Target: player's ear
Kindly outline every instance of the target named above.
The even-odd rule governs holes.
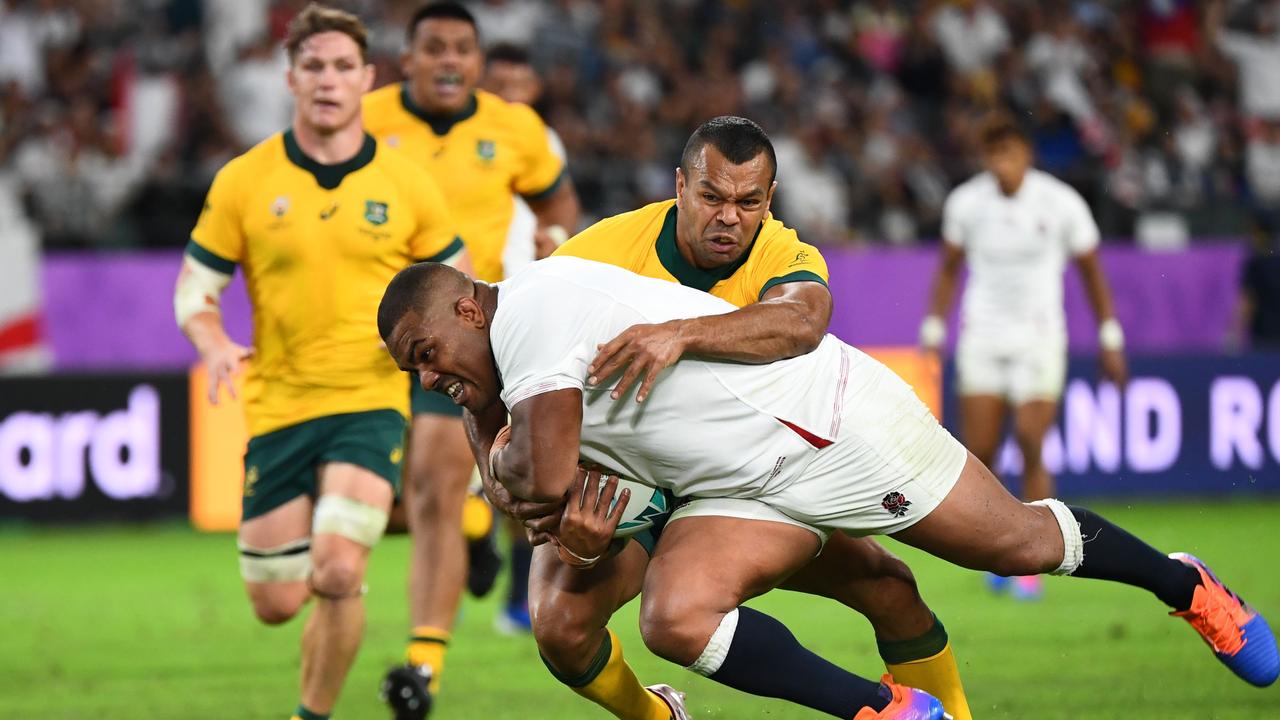
[[[773,197],[777,187],[777,181],[775,180],[771,182],[766,194],[764,202],[764,208],[766,212],[769,210],[772,198]]]
[[[677,166],[675,173],[676,176],[675,189],[676,208],[683,209],[683,198],[682,198],[685,187],[685,179],[682,167]]]
[[[296,85],[292,61],[291,61],[285,72],[285,76],[286,84],[291,93],[296,93]]]
[[[478,302],[473,297],[467,296],[462,296],[456,302],[454,307],[455,313],[462,321],[465,325],[477,328],[485,327],[485,319],[483,311]]]
[[[410,73],[412,61],[412,47],[407,47],[400,53],[399,60],[400,69],[403,76],[410,77]]]
[[[362,83],[362,93],[367,93],[372,89],[376,76],[376,67],[371,63],[366,63],[364,66],[364,77]]]

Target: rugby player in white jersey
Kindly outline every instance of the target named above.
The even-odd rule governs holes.
[[[956,350],[957,382],[963,443],[988,467],[994,467],[1011,410],[1014,434],[1023,458],[1023,500],[1033,501],[1054,496],[1054,481],[1042,461],[1042,441],[1055,420],[1066,374],[1067,340],[1062,278],[1069,260],[1076,263],[1098,322],[1103,376],[1121,385],[1127,377],[1123,330],[1114,315],[1110,290],[1098,257],[1099,231],[1085,201],[1071,186],[1032,166],[1032,148],[1013,119],[999,114],[985,122],[980,135],[985,171],[954,189],[945,203],[943,219],[943,258],[932,288],[928,313],[920,328],[920,343],[928,352],[939,353],[946,336],[945,323],[962,263],[968,263],[970,272],[962,303],[961,328]],[[1030,600],[1042,594],[1039,576],[1018,577],[1012,588],[1017,597]],[[993,589],[1007,589],[1006,578],[990,576]]]
[[[614,383],[586,384],[587,368],[599,346],[633,325],[731,312],[735,307],[702,292],[578,258],[552,257],[495,286],[478,282],[444,265],[421,263],[401,272],[389,285],[378,311],[379,331],[400,368],[418,373],[424,388],[443,393],[475,415],[484,474],[518,498],[551,504],[581,495],[578,468],[582,459],[693,500],[672,515],[648,567],[642,596],[641,631],[650,651],[726,685],[758,695],[785,698],[843,718],[943,718],[941,704],[922,692],[856,677],[804,649],[781,623],[740,603],[773,587],[810,560],[828,533],[886,534],[962,566],[1010,575],[1049,573],[1114,580],[1147,589],[1189,621],[1227,666],[1252,685],[1270,685],[1280,672],[1275,639],[1264,619],[1218,581],[1201,561],[1183,553],[1168,557],[1090,511],[1050,499],[1024,504],[1011,497],[982,463],[949,435],[903,381],[878,362],[829,335],[809,354],[760,366],[686,357],[663,372],[643,402],[611,399]],[[576,531],[556,538],[567,564],[589,566],[607,551],[612,528],[593,536]],[[706,522],[686,533],[690,515],[733,517],[743,501],[749,501],[757,521],[750,548]]]

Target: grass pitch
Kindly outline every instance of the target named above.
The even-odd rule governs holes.
[[[202,535],[177,524],[142,528],[44,529],[7,527],[0,534],[0,719],[285,719],[296,703],[299,620],[277,629],[256,624],[239,585],[234,539],[227,535]],[[976,718],[1148,718],[1202,720],[1209,718],[1280,718],[1280,685],[1259,691],[1234,678],[1181,620],[1168,619],[1157,600],[1135,589],[1092,581],[1051,578],[1042,602],[1022,603],[989,595],[980,576],[891,543],[916,570],[924,595],[949,628]],[[1280,501],[1187,504],[1097,505],[1099,511],[1164,549],[1196,552],[1280,628]],[[467,601],[458,624],[434,719],[599,718],[604,714],[554,681],[541,665],[531,639],[498,636],[490,629],[496,603]],[[404,582],[409,547],[405,537],[390,537],[373,553],[366,640],[334,716],[339,720],[389,717],[375,696],[382,672],[401,657],[406,626]],[[784,620],[807,646],[858,673],[875,677],[883,672],[866,621],[826,600],[776,592],[752,604]],[[635,604],[622,611],[613,624],[643,682],[668,682],[688,692],[690,708],[696,718],[810,718],[819,716],[790,704],[738,694],[648,655],[637,634]]]

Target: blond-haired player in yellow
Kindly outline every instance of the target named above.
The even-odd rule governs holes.
[[[362,128],[360,97],[372,85],[374,70],[365,60],[366,30],[355,16],[311,4],[291,23],[286,41],[290,62],[286,78],[296,106],[291,126],[231,161],[217,174],[187,248],[175,292],[175,317],[210,371],[210,401],[246,366],[245,409],[250,431],[239,538],[241,573],[256,616],[272,626],[293,618],[311,597],[316,600],[302,637],[301,697],[294,720],[328,719],[360,642],[364,626],[363,583],[369,552],[382,535],[399,478],[408,407],[408,379],[385,354],[373,318],[384,287],[400,268],[424,259],[455,263],[465,257],[450,214],[435,181],[410,161],[380,144]],[[219,312],[219,298],[238,264],[244,271],[253,308],[254,334],[251,348],[239,345],[226,335]]]
[[[370,132],[426,169],[437,180],[458,223],[478,279],[491,282],[504,279],[504,257],[518,196],[524,198],[537,217],[538,256],[545,256],[577,226],[579,205],[563,160],[551,149],[545,125],[533,109],[477,89],[485,62],[474,18],[466,8],[455,2],[435,2],[418,9],[407,26],[402,68],[408,80],[372,92],[364,98],[364,119]],[[414,386],[404,499],[412,543],[408,593],[412,628],[405,665],[390,670],[383,691],[401,718],[423,718],[440,681],[446,650],[467,573],[468,552],[462,528],[463,507],[474,465],[461,422],[461,410],[438,393],[427,393]],[[472,542],[472,559],[491,558],[488,567],[473,567],[473,592],[486,591],[499,567],[488,541]],[[492,516],[484,504],[486,524],[467,531],[466,539],[482,541]]]
[[[768,211],[776,183],[776,161],[771,141],[756,123],[741,117],[717,117],[703,124],[689,138],[676,173],[675,198],[602,220],[562,245],[555,254],[594,260],[706,292],[741,308],[733,313],[632,327],[601,347],[590,367],[589,383],[621,373],[612,397],[622,403],[629,387],[638,382],[636,401],[644,400],[661,372],[687,354],[751,363],[766,363],[810,352],[825,335],[832,308],[825,259]],[[639,593],[657,537],[647,530],[587,571],[562,563],[551,543],[535,547],[529,590],[535,637],[547,666],[558,680],[624,720],[660,720],[687,717],[677,693],[667,686],[641,687],[607,624],[614,611]],[[947,632],[918,594],[911,569],[872,540],[834,533],[817,559],[785,581],[784,588],[832,598],[866,615],[875,630],[882,660],[898,682],[923,689],[941,700],[955,719],[971,718]],[[684,523],[711,522],[750,541],[754,520],[741,516],[687,518]],[[487,486],[499,507],[508,513],[525,514],[504,501],[504,493],[489,482]],[[477,426],[473,433],[482,439],[486,432]]]

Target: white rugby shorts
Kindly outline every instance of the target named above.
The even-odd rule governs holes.
[[[1039,400],[1056,401],[1060,399],[1065,384],[1067,356],[1065,346],[1061,343],[1053,341],[1027,345],[1015,350],[967,340],[962,337],[957,347],[956,360],[958,394],[963,395],[993,395],[1003,398],[1013,405]]]
[[[853,535],[890,534],[907,528],[934,510],[954,487],[968,458],[967,449],[941,426],[910,386],[888,368],[858,352],[846,349],[852,361],[837,438],[829,445],[820,449],[800,479],[758,499],[802,524],[827,531],[841,530]]]

